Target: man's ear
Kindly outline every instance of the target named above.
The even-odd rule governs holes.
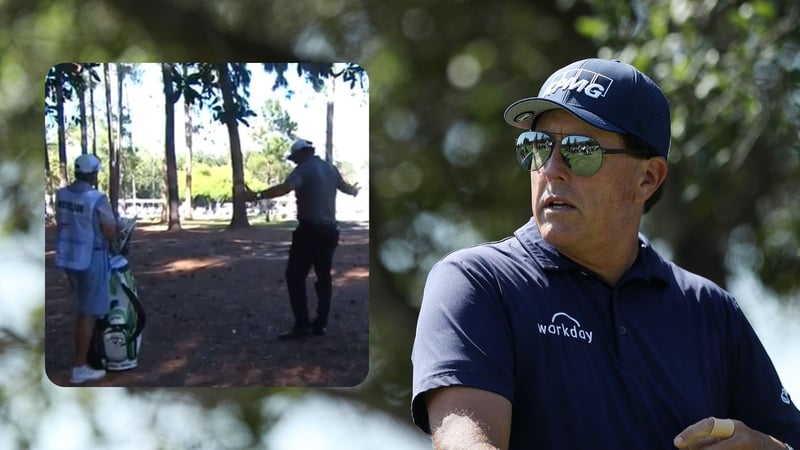
[[[644,160],[642,169],[637,187],[637,200],[643,205],[663,183],[667,176],[668,172],[668,167],[666,159],[662,157],[654,157]]]

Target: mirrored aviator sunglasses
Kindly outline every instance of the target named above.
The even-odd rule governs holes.
[[[535,171],[543,167],[552,154],[556,141],[554,135],[564,136],[560,142],[560,152],[572,172],[580,176],[591,176],[598,172],[602,164],[603,154],[639,154],[643,156],[650,156],[646,151],[634,149],[620,149],[604,148],[595,140],[587,136],[575,135],[564,135],[539,131],[527,131],[520,134],[516,142],[516,153],[519,164],[527,171]]]

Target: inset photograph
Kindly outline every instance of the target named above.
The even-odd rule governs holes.
[[[46,182],[44,199],[46,230],[45,370],[49,379],[58,386],[236,387],[241,386],[351,387],[363,382],[369,368],[369,79],[363,67],[352,63],[63,63],[52,67],[45,77]]]

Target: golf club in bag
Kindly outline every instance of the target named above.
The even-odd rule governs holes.
[[[109,283],[110,299],[109,312],[97,321],[87,357],[88,364],[95,369],[104,369],[110,371],[122,371],[137,368],[141,341],[141,334],[145,324],[145,313],[127,258],[129,241],[136,224],[136,217],[132,218],[120,218],[118,222],[120,227],[117,239],[112,246],[110,254],[110,279]]]

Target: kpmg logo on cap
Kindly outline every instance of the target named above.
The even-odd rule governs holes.
[[[614,80],[599,73],[584,69],[571,69],[562,72],[560,78],[549,84],[541,95],[545,97],[550,96],[558,90],[573,91],[584,94],[595,99],[602,97],[606,95]]]

